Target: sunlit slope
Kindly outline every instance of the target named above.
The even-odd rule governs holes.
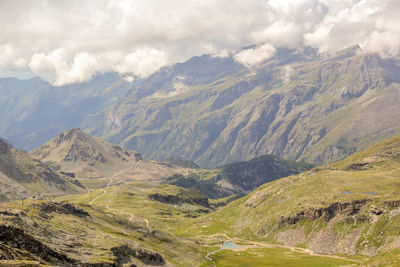
[[[81,126],[94,135],[101,136],[155,159],[163,159],[173,154],[194,161],[201,166],[214,167],[240,160],[247,160],[266,154],[272,154],[288,159],[303,159],[308,162],[323,163],[335,161],[399,133],[400,108],[398,104],[400,97],[399,64],[394,60],[363,52],[359,47],[353,47],[328,57],[318,57],[316,51],[309,48],[295,50],[279,49],[274,57],[251,69],[235,68],[218,76],[212,76],[214,80],[200,79],[193,83],[196,72],[186,73],[182,70],[190,69],[194,61],[201,62],[202,66],[213,65],[218,59],[205,56],[183,63],[179,69],[174,65],[159,71],[144,81],[116,105],[94,115],[89,115]],[[230,59],[219,59],[222,67],[227,68]]]
[[[222,232],[256,240],[261,240],[293,246],[305,246],[313,251],[324,253],[336,253],[352,255],[364,254],[370,256],[378,255],[385,257],[385,253],[399,248],[400,198],[400,136],[380,143],[363,152],[358,153],[344,160],[334,164],[315,168],[299,175],[280,179],[270,183],[265,184],[249,195],[233,202],[210,215],[209,227],[203,230],[210,233]]]
[[[195,217],[210,211],[207,205],[207,199],[191,191],[167,185],[155,187],[147,184],[133,183],[119,187],[110,187],[82,195],[67,196],[52,201],[46,200],[39,201],[32,199],[26,200],[24,207],[19,203],[0,203],[0,255],[7,254],[0,260],[11,260],[14,264],[22,260],[26,260],[59,266],[99,266],[93,264],[104,264],[100,266],[121,266],[129,263],[138,266],[196,266],[205,260],[203,256],[205,248],[198,245],[185,231],[188,227],[194,223]],[[166,197],[167,201],[161,201],[154,199],[154,195],[161,195]]]

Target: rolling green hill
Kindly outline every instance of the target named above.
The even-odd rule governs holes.
[[[399,223],[400,219],[400,135],[392,139],[379,143],[365,151],[358,153],[334,164],[318,167],[301,174],[284,178],[265,184],[255,191],[247,196],[232,202],[203,220],[205,222],[209,221],[208,226],[202,232],[207,234],[222,233],[247,239],[273,243],[277,242],[283,245],[304,247],[318,253],[330,254],[361,255],[372,257],[368,262],[378,262],[383,266],[398,263],[400,249],[398,239],[400,235]]]

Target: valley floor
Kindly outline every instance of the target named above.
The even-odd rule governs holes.
[[[0,203],[0,225],[11,225],[22,230],[43,244],[74,262],[80,260],[80,266],[95,266],[86,264],[97,264],[102,263],[119,266],[120,262],[129,262],[135,266],[161,265],[166,266],[368,266],[372,259],[364,257],[349,257],[341,255],[329,255],[317,254],[304,247],[293,247],[236,235],[222,231],[212,223],[215,211],[210,207],[206,207],[193,203],[164,203],[153,199],[149,196],[159,193],[169,196],[182,194],[182,188],[164,184],[157,185],[140,182],[120,184],[113,178],[106,181],[99,180],[98,182],[107,185],[103,188],[94,189],[87,193],[59,197],[45,200],[29,199],[23,202]],[[0,254],[1,264],[12,266],[28,266],[51,263],[51,258],[35,257],[35,251],[29,251],[29,247],[6,243],[11,248],[19,250],[28,250],[30,256],[18,256],[25,261],[14,261]],[[128,260],[121,261],[121,256],[115,253],[115,249],[126,245],[139,251],[146,251],[152,260],[148,261],[148,257],[137,257],[137,252],[128,255]],[[61,203],[73,203],[74,208],[65,210]],[[158,256],[162,257],[162,261],[151,261]],[[96,188],[96,181],[90,181],[91,185]],[[378,264],[370,266],[384,266]]]

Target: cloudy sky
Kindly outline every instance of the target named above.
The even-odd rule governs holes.
[[[97,72],[116,71],[127,77],[145,77],[164,65],[185,60],[193,56],[208,53],[223,57],[234,53],[235,59],[247,66],[253,65],[272,55],[277,47],[283,46],[296,48],[307,44],[320,49],[324,53],[333,53],[338,50],[358,44],[366,51],[379,53],[385,56],[398,56],[400,47],[400,0],[394,0],[0,0],[0,76],[10,76],[25,77],[38,75],[56,85],[60,85],[88,80]],[[252,44],[258,44],[258,47],[237,53],[240,48]]]

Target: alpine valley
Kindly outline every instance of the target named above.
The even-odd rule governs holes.
[[[400,69],[398,59],[365,52],[358,45],[326,56],[314,48],[302,46],[298,49],[278,48],[273,56],[252,67],[238,63],[233,54],[223,56],[205,55],[159,69],[150,76],[129,81],[116,73],[97,73],[90,81],[60,86],[54,86],[38,78],[23,80],[12,78],[0,78],[0,150],[0,266],[400,266]]]

